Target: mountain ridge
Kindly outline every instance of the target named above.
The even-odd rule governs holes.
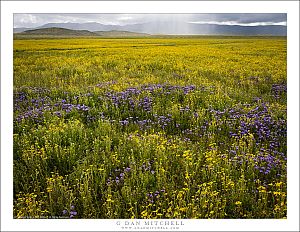
[[[56,27],[52,27],[50,28],[46,28],[27,30],[23,32],[17,34],[20,35],[47,35],[58,36],[62,35],[71,36],[97,36],[97,34],[93,32],[91,32],[87,30],[74,30],[63,28]]]
[[[75,30],[63,28],[55,27],[52,27],[48,28],[43,28],[28,30],[19,33],[15,33],[15,36],[19,37],[34,36],[40,37],[43,36],[67,37],[85,36],[100,37],[141,37],[150,36],[149,34],[143,33],[139,33],[127,31],[120,31],[116,30],[106,31],[99,31],[91,32],[87,30]]]
[[[233,25],[205,24],[201,24],[181,22],[170,22],[166,21],[156,23],[152,22],[122,25],[111,25],[98,23],[94,22],[84,23],[48,23],[43,25],[36,28],[30,28],[32,29],[36,29],[50,28],[54,27],[63,28],[73,30],[86,30],[90,32],[109,31],[124,31],[136,33],[157,34],[168,35],[244,35],[249,36],[254,35],[287,36],[287,27],[280,25],[249,26]],[[23,30],[19,28],[14,28],[14,32],[18,33]]]

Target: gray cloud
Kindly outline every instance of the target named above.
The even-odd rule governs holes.
[[[286,23],[287,15],[282,13],[249,13],[245,14],[237,13],[207,14],[77,14],[71,13],[73,14],[14,14],[14,27],[36,27],[48,23],[63,23],[70,22],[77,23],[96,22],[105,24],[123,25],[150,22],[162,22],[166,21],[181,22],[217,22],[221,24],[254,24],[254,23],[271,25],[281,23]]]
[[[194,15],[194,19],[197,20],[206,21],[227,22],[233,21],[237,23],[256,23],[261,22],[259,23],[267,22],[271,22],[275,23],[282,22],[286,22],[287,19],[286,14],[276,13],[277,14],[271,13],[258,13],[260,14],[254,13],[246,13],[240,14],[242,13],[231,14],[227,13],[225,14],[204,14]]]

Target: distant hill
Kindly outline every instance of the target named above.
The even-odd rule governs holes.
[[[35,29],[45,28],[56,27],[60,28],[64,28],[74,30],[81,30],[96,31],[105,31],[118,30],[120,26],[116,25],[107,25],[99,23],[93,22],[89,22],[91,23],[48,23],[38,27]]]
[[[221,35],[244,36],[258,36],[262,35],[275,36],[287,36],[287,26],[276,25],[258,26],[223,25],[204,23],[201,24],[184,22],[164,21],[166,22],[153,22],[133,24],[123,25],[107,25],[95,22],[85,23],[49,23],[33,29],[35,30],[53,28],[61,28],[78,31],[87,31],[84,36],[92,35],[93,32],[101,36],[119,36],[126,35],[129,33],[157,34],[166,35]],[[14,32],[19,32],[25,29],[23,28],[14,28]],[[109,34],[103,35],[104,32],[109,32]],[[78,32],[81,36],[83,32]],[[61,34],[61,31],[56,33]],[[130,35],[134,37],[134,34]]]
[[[112,31],[95,31],[94,33],[98,34],[99,36],[108,37],[139,37],[152,36],[149,34],[145,33],[141,33],[126,31],[110,30]]]
[[[91,32],[87,30],[73,30],[64,28],[52,27],[50,28],[44,28],[27,30],[19,33],[15,33],[15,37],[19,38],[28,37],[74,37],[78,36],[87,37],[85,36],[102,37],[141,37],[150,36],[149,34],[126,31],[119,31],[115,30],[107,31],[99,31]]]
[[[181,22],[161,22],[157,23],[149,22],[150,23],[128,25],[124,26],[126,30],[134,32],[146,33],[155,34],[173,34],[182,35],[186,34],[200,35],[225,35],[248,36],[266,35],[277,36],[287,36],[287,27],[278,25],[258,26],[251,26],[229,25],[205,24],[201,24]]]
[[[285,26],[278,25],[256,26],[250,26],[230,25],[226,25],[206,24],[192,24],[194,25],[190,25],[190,29],[193,31],[199,32],[203,34],[210,35],[228,35],[249,36],[257,36],[261,35],[274,36],[286,36],[287,34],[287,27]]]
[[[15,33],[19,33],[23,32],[27,30],[31,30],[31,28],[27,28],[21,27],[23,28],[14,28],[13,31]]]
[[[97,34],[86,30],[73,30],[62,28],[52,27],[50,28],[45,28],[39,29],[27,30],[23,32],[16,34],[19,36],[27,36],[25,35],[32,36],[97,36]]]

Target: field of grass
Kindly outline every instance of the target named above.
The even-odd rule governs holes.
[[[98,218],[102,219],[123,218],[285,218],[287,210],[286,174],[287,140],[286,38],[232,37],[192,37],[186,38],[103,39],[87,38],[14,40],[14,199],[14,218],[25,218],[63,217],[71,218]]]

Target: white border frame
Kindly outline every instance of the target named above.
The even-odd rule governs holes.
[[[13,141],[12,137],[13,131],[13,84],[12,80],[13,76],[13,13],[287,13],[288,55],[288,169],[288,214],[287,219],[237,220],[228,219],[222,220],[175,220],[179,222],[183,221],[185,225],[180,227],[180,231],[241,231],[246,230],[257,231],[298,231],[299,227],[299,94],[299,1],[283,1],[217,1],[149,1],[143,2],[131,1],[99,1],[72,1],[15,1],[11,2],[1,1],[1,18],[1,225],[1,229],[8,231],[41,231],[45,230],[90,231],[111,231],[122,230],[119,223],[123,224],[132,220],[120,220],[88,219],[68,220],[58,219],[54,220],[44,219],[13,219],[13,180],[12,167]],[[134,220],[143,222],[144,220]]]

